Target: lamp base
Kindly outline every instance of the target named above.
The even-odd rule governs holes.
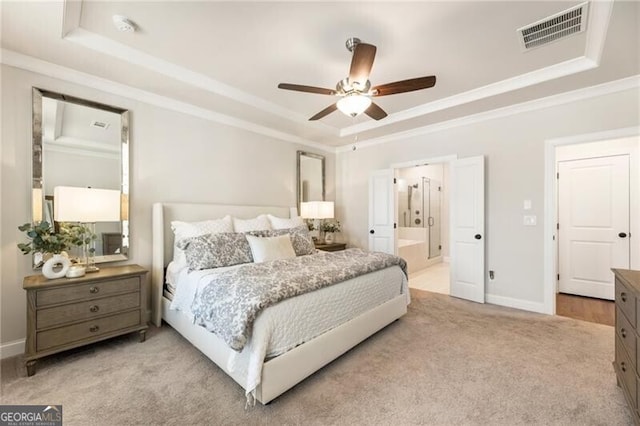
[[[88,273],[98,272],[101,270],[96,266],[88,266],[85,268],[85,272]]]

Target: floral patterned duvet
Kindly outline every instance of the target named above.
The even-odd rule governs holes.
[[[205,327],[226,342],[229,347],[238,352],[242,351],[251,334],[253,322],[261,311],[285,299],[306,293],[362,275],[396,265],[400,266],[406,276],[406,262],[401,258],[383,253],[365,251],[358,249],[349,249],[344,251],[315,255],[298,256],[294,258],[261,263],[251,263],[217,274],[214,279],[200,290],[194,300],[192,307],[195,322]]]

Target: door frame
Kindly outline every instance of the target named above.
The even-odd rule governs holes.
[[[459,159],[457,154],[448,155],[437,157],[426,158],[390,164],[389,168],[393,170],[394,174],[394,177],[398,178],[398,170],[401,169],[426,165],[431,164],[441,164],[446,163],[448,164]],[[444,257],[441,253],[441,257],[442,261],[450,263],[451,261],[451,247],[449,244],[449,255]],[[398,230],[395,228],[394,233],[396,251],[397,256],[397,248]],[[449,209],[449,238],[451,235],[451,209]],[[447,178],[450,186],[450,181],[451,168],[449,167]],[[449,192],[449,200],[451,200],[451,188],[446,188]],[[398,189],[396,185],[394,190],[396,194],[395,198],[397,198]],[[397,211],[397,205],[395,207]],[[486,294],[486,287],[485,292]]]
[[[581,144],[593,142],[605,142],[611,140],[640,136],[640,126],[636,126],[606,131],[545,140],[544,187],[544,278],[543,299],[544,313],[556,315],[556,305],[558,258],[558,245],[556,227],[558,220],[556,165],[556,147],[567,145]],[[637,184],[639,168],[639,156],[637,152],[630,155],[630,166],[635,172],[630,171],[630,190],[631,194],[630,207],[634,204],[638,205],[637,194],[640,189]],[[634,220],[630,225],[630,232],[636,239],[640,239],[640,223]],[[634,262],[634,258],[640,258],[640,254],[631,251],[631,268],[640,268],[640,259]]]

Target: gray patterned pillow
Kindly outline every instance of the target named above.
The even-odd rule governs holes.
[[[291,239],[292,245],[297,256],[307,255],[315,253],[315,246],[307,227],[303,225],[298,227],[287,229],[272,230],[254,231],[248,232],[245,234],[261,237],[272,237],[289,234]]]
[[[211,234],[190,238],[178,242],[178,247],[185,250],[186,259],[190,270],[198,270],[215,268],[253,262],[250,245],[243,233],[219,233],[217,234]]]

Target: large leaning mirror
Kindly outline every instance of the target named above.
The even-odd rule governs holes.
[[[58,226],[61,218],[54,215],[65,210],[70,217],[79,216],[68,221],[87,222],[94,226],[96,238],[93,243],[96,263],[124,260],[128,258],[129,243],[128,197],[129,189],[129,130],[127,110],[33,87],[32,180],[32,222],[45,220]],[[109,209],[100,208],[101,214],[86,221],[81,220],[80,210],[96,208],[96,201],[86,195],[89,188],[91,193],[111,193]],[[69,189],[79,189],[82,195],[71,208],[61,205],[66,198],[61,194],[69,194]],[[38,260],[34,258],[34,266],[38,266]],[[59,200],[55,197],[57,191]]]
[[[298,210],[301,202],[315,201],[324,201],[325,197],[325,158],[321,155],[301,151],[297,151],[297,198]]]

